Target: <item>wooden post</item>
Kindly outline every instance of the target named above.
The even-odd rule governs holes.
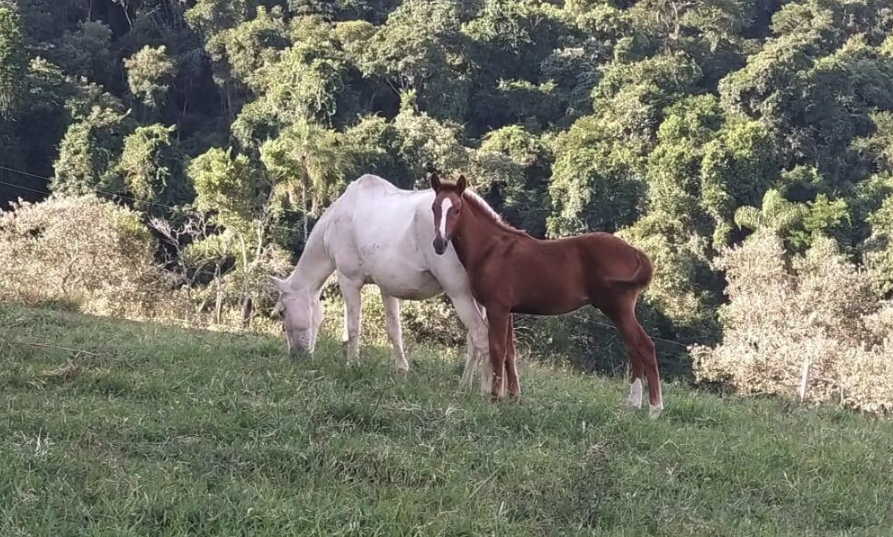
[[[806,398],[808,387],[810,367],[810,360],[808,356],[804,360],[801,373],[801,380],[799,390],[800,401],[803,402]]]

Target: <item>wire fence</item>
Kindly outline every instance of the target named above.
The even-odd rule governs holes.
[[[144,204],[164,208],[172,212],[187,215],[191,213],[181,207],[144,200],[139,199],[119,193],[115,192],[94,189],[93,193],[117,199],[122,199],[131,201],[135,204]],[[0,184],[10,186],[25,191],[49,196],[54,194],[50,191],[31,188],[0,180]],[[25,171],[0,165],[0,170],[7,171],[42,180],[49,182],[52,179]],[[687,349],[688,345],[683,344],[667,339],[649,335],[654,341],[661,342],[682,349]],[[296,233],[302,232],[300,229],[287,226],[275,225],[271,225],[275,228]],[[596,321],[590,321],[594,324],[612,330],[616,329],[614,326]],[[664,356],[671,356],[673,355],[663,352],[657,351]],[[90,354],[88,351],[78,351],[83,353]],[[77,351],[76,349],[68,349],[73,351]],[[33,346],[40,346],[38,343]]]

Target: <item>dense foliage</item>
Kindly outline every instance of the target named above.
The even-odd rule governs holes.
[[[593,230],[616,231],[654,256],[658,270],[643,313],[651,333],[682,343],[716,344],[728,328],[716,316],[724,300],[724,274],[713,258],[759,229],[780,238],[779,262],[829,238],[843,257],[871,271],[858,273],[888,297],[893,290],[893,8],[888,0],[223,0],[20,0],[0,2],[0,165],[29,174],[0,170],[0,202],[43,196],[33,190],[83,195],[94,191],[128,205],[168,231],[164,255],[183,281],[211,281],[229,277],[243,293],[232,298],[244,321],[260,306],[250,282],[298,251],[314,218],[350,180],[365,172],[376,173],[403,187],[420,186],[428,162],[451,174],[463,172],[509,221],[539,236],[558,236]],[[590,313],[559,323],[544,322],[527,331],[529,341],[572,350],[588,365],[610,368],[621,349]],[[664,367],[689,363],[684,347],[658,344]],[[202,233],[175,233],[198,220]],[[202,260],[183,264],[177,253]]]

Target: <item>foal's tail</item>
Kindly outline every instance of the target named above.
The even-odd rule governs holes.
[[[639,290],[646,288],[651,282],[653,275],[653,265],[647,254],[637,249],[634,251],[637,262],[636,268],[629,277],[614,279],[615,283],[628,286],[633,287]]]

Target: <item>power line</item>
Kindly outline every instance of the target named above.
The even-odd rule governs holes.
[[[188,212],[178,207],[138,199],[117,193],[99,190],[94,190],[95,193],[132,200],[137,203],[145,203],[169,209],[182,214],[188,214]],[[50,178],[45,177],[0,165],[0,169],[13,172],[50,182]],[[23,190],[46,195],[52,195],[51,192],[29,188],[0,180],[0,184],[8,185]],[[686,349],[688,346],[671,340],[649,335],[651,339]],[[272,227],[297,233],[301,231],[299,229],[286,226],[274,225]],[[595,324],[610,329],[615,329],[616,327],[596,321],[591,321]]]
[[[145,200],[142,200],[118,193],[96,189],[91,190],[96,194],[101,194],[130,200],[136,203],[142,203],[170,209],[175,210],[179,210],[176,207]],[[20,170],[15,169],[0,165],[0,169],[43,180],[49,182],[51,178],[41,176]],[[37,193],[52,195],[52,192],[37,190],[2,181],[0,183]]]
[[[670,340],[654,336],[648,335],[651,339],[679,347],[687,349],[689,345],[682,344],[675,341]],[[590,321],[594,324],[607,328],[614,330],[617,327],[596,321]]]
[[[96,189],[92,189],[92,193],[130,200],[137,204],[141,203],[163,208],[182,214],[188,214],[190,213],[179,207],[135,198],[119,193]],[[49,191],[30,188],[6,181],[0,180],[0,184],[7,185],[24,191],[51,196],[53,193]],[[21,170],[15,169],[0,165],[0,170],[4,170],[39,179],[49,182],[51,178],[45,177]],[[271,225],[270,227],[296,233],[301,233],[300,229],[287,226],[277,225]]]
[[[23,175],[44,180],[49,181],[50,178],[45,177],[28,172],[27,171],[19,170],[0,165],[0,169],[14,172]]]

